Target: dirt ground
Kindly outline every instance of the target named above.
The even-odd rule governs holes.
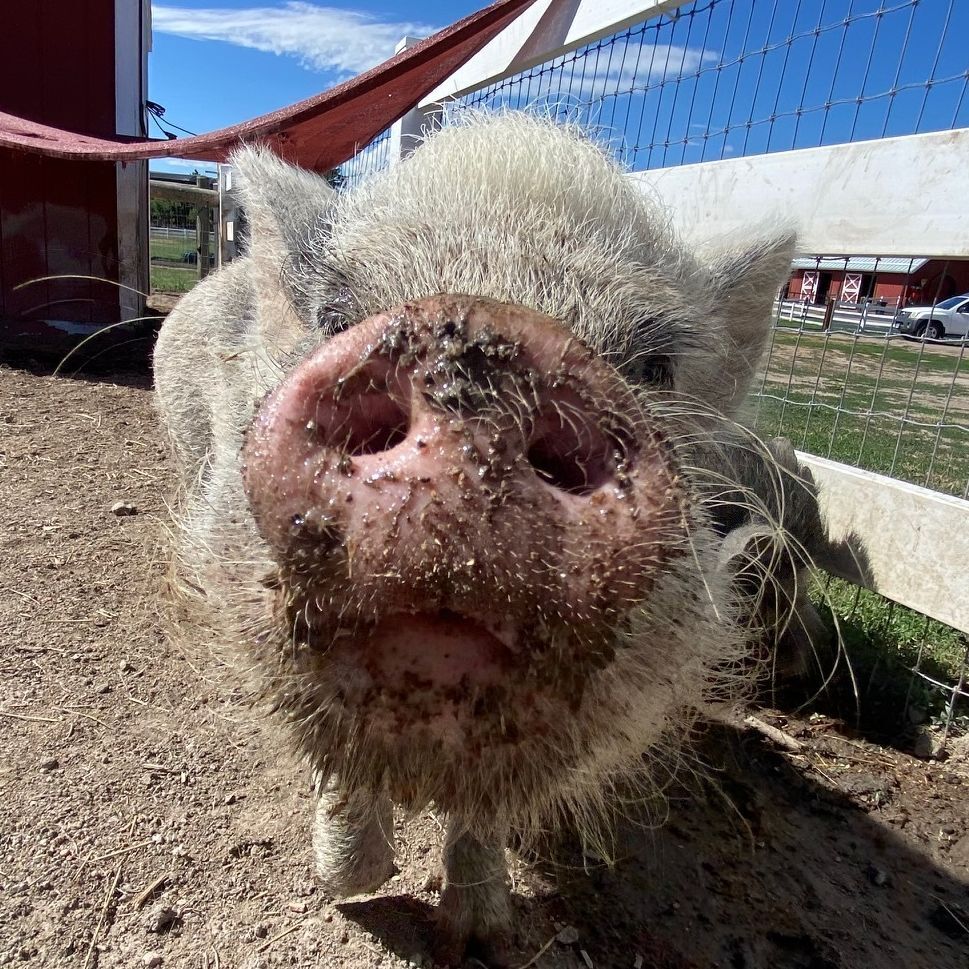
[[[900,413],[913,399],[917,408],[950,423],[963,423],[969,416],[969,393],[965,392],[969,370],[965,364],[969,357],[965,344],[924,344],[914,341],[894,342],[891,347],[911,351],[911,359],[904,362],[882,354],[883,346],[877,354],[855,352],[856,336],[845,334],[810,334],[803,343],[787,343],[790,334],[778,331],[786,339],[771,343],[768,361],[769,384],[789,386],[793,392],[817,397],[830,403],[838,403],[844,390],[845,374],[850,371],[855,386],[864,388],[864,394],[876,394],[866,405],[878,411],[896,410]]]
[[[66,379],[0,366],[0,631],[3,669],[0,716],[0,964],[61,967],[378,967],[426,966],[440,828],[429,814],[400,824],[399,872],[378,896],[333,904],[314,882],[308,833],[313,804],[308,777],[289,757],[271,729],[204,665],[167,645],[157,617],[170,468],[152,412],[149,378],[140,373]],[[553,862],[515,867],[519,967],[708,969],[938,969],[969,966],[969,809],[965,758],[931,763],[853,736],[834,720],[761,711],[759,717],[801,742],[795,751],[742,724],[710,726],[698,748],[711,780],[670,790],[669,820],[657,831],[629,822],[616,833],[617,865],[610,869],[563,846]],[[134,514],[112,513],[117,501],[133,506]]]

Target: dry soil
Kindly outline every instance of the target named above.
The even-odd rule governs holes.
[[[167,499],[173,482],[144,372],[55,378],[36,370],[0,366],[0,750],[0,964],[60,967],[378,967],[427,966],[441,831],[431,815],[400,822],[399,874],[376,896],[334,903],[313,880],[308,833],[313,804],[308,777],[290,758],[280,738],[204,661],[169,646],[158,619]],[[671,787],[668,822],[654,831],[632,820],[617,830],[615,868],[561,845],[553,861],[514,865],[518,964],[569,969],[724,967],[728,969],[938,969],[969,966],[969,812],[964,761],[956,753],[945,763],[920,761],[901,750],[874,746],[829,718],[758,713],[801,744],[795,751],[740,723],[711,725],[698,744],[711,781]]]

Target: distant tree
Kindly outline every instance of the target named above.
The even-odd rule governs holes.
[[[182,227],[193,224],[197,214],[196,206],[190,202],[178,201],[153,197],[150,200],[150,221],[153,225],[176,226]]]

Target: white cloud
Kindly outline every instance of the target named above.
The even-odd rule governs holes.
[[[699,70],[718,61],[720,54],[702,48],[677,45],[640,43],[618,40],[577,59],[571,53],[551,60],[543,69],[534,68],[525,77],[532,77],[518,90],[513,87],[500,87],[491,103],[521,103],[521,96],[526,96],[532,104],[548,99],[559,104],[573,102],[578,106],[599,101],[610,96],[642,94],[648,86],[655,90],[658,83],[665,81],[673,84],[679,76],[686,82]]]
[[[393,54],[396,45],[404,35],[423,37],[435,32],[437,28],[426,24],[407,22],[386,22],[366,13],[321,6],[299,0],[289,0],[279,6],[250,7],[246,9],[186,8],[152,4],[152,26],[154,31],[199,40],[220,41],[275,54],[295,57],[306,69],[352,75],[374,66]]]
[[[589,57],[593,69],[583,77],[580,67],[577,71],[579,78],[572,88],[572,92],[583,97],[596,98],[615,93],[627,93],[644,88],[646,84],[665,80],[672,81],[679,76],[687,77],[705,65],[716,62],[719,54],[699,48],[665,44],[633,43],[619,41]]]

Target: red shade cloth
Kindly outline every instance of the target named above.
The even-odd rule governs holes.
[[[97,138],[55,128],[0,112],[0,146],[51,157],[81,160],[126,161],[162,157],[223,161],[239,144],[257,141],[266,144],[287,160],[317,171],[329,170],[347,160],[445,80],[527,8],[535,0],[501,0],[461,20],[376,67],[319,95],[260,117],[207,134],[161,141]]]

